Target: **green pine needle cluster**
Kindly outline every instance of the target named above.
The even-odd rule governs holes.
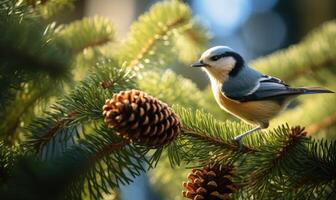
[[[59,32],[58,36],[61,37],[58,39],[65,41],[67,48],[76,53],[80,52],[84,50],[89,47],[93,47],[107,44],[114,41],[115,33],[114,27],[109,19],[102,17],[95,17],[91,18],[84,18],[78,21],[73,22],[65,27]]]

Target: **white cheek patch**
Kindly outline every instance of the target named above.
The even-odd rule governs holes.
[[[206,71],[210,78],[216,80],[216,82],[220,82],[221,83],[225,81],[228,78],[229,74],[235,66],[236,62],[236,61],[233,57],[229,56],[231,57],[225,57],[220,59],[216,61],[211,61],[211,63],[209,63],[210,67],[206,67],[202,69],[205,71]]]
[[[236,63],[236,62],[234,58],[230,56],[231,57],[225,57],[219,60],[219,63],[217,65],[218,68],[224,71],[226,71],[230,72],[234,67]]]

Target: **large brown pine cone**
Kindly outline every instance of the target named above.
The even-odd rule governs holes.
[[[180,121],[176,115],[168,105],[142,91],[134,90],[129,90],[127,91],[122,91],[112,97],[112,99],[108,99],[103,107],[103,114],[105,118],[105,122],[107,123],[109,128],[114,128],[118,134],[131,141],[134,142],[152,147],[159,147],[167,144],[176,138],[180,130]]]

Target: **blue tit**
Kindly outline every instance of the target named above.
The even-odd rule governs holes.
[[[260,129],[269,127],[269,121],[282,111],[288,104],[290,100],[300,95],[306,94],[327,93],[333,93],[332,91],[319,87],[299,87],[297,88],[291,87],[281,80],[261,73],[248,66],[245,62],[241,55],[236,52],[232,49],[226,46],[216,46],[205,51],[201,56],[198,62],[191,65],[193,67],[201,67],[207,74],[210,79],[213,94],[220,107],[226,111],[248,123],[256,125],[256,127],[233,138],[240,143],[242,138]]]

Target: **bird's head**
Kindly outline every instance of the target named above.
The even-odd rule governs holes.
[[[225,81],[226,77],[232,76],[232,77],[236,76],[239,72],[244,66],[244,61],[242,57],[232,49],[226,46],[217,46],[209,49],[205,51],[197,62],[191,65],[193,67],[201,67],[207,72],[209,76],[221,82]]]

